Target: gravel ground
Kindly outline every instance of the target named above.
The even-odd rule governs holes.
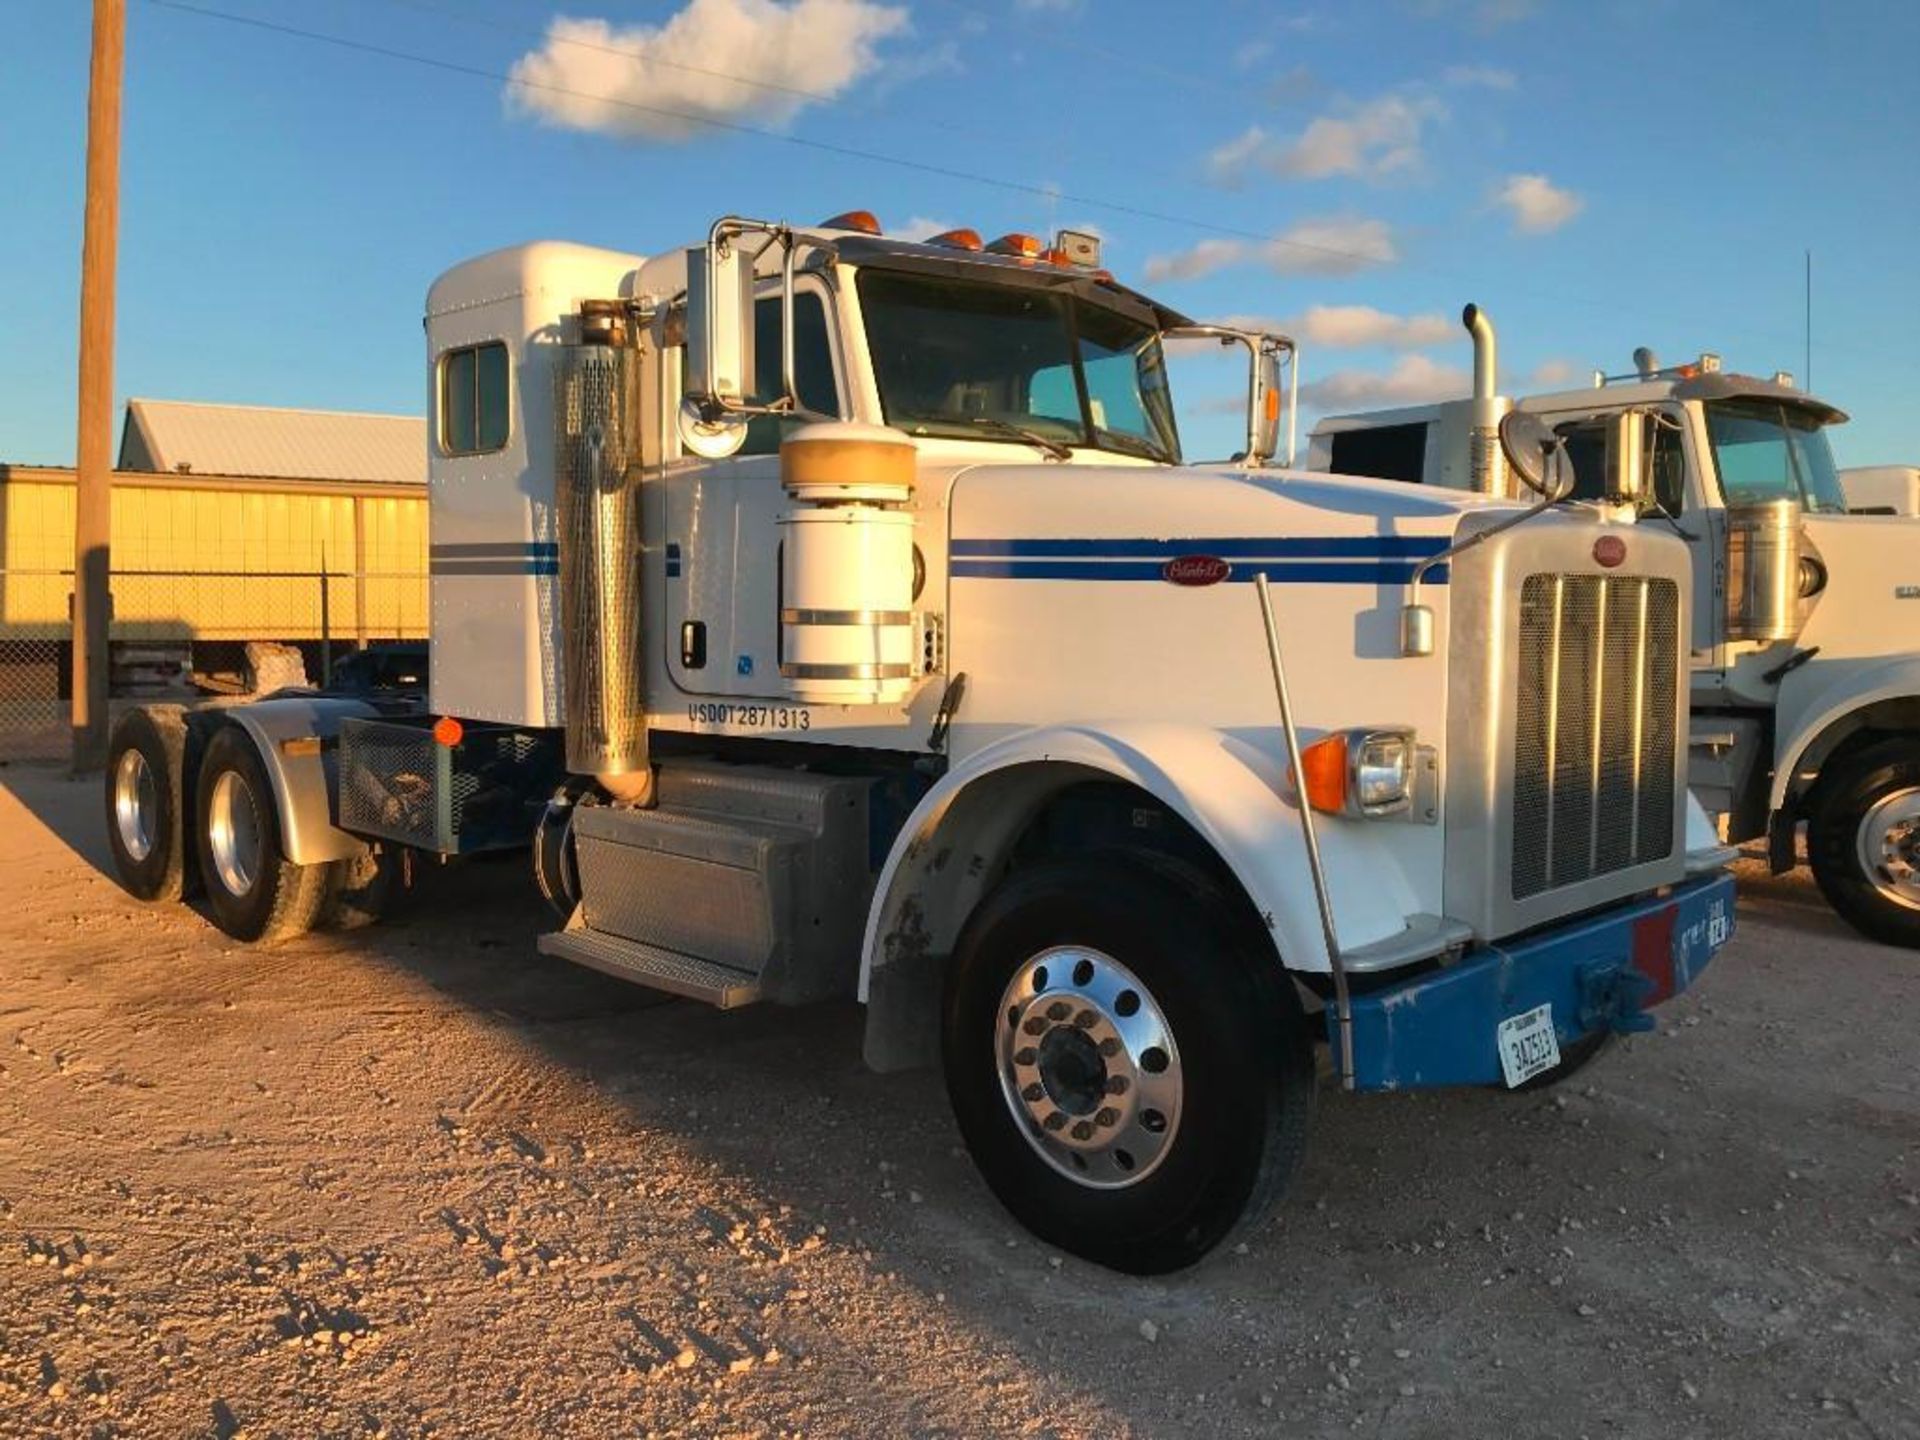
[[[1123,1279],[1037,1246],[995,1206],[960,1151],[936,1076],[865,1074],[855,1006],[717,1013],[670,1002],[534,954],[541,916],[518,863],[445,872],[409,922],[254,951],[232,945],[190,910],[141,908],[105,877],[96,787],[17,768],[0,782],[0,1436],[919,1435],[1920,1436],[1920,957],[1858,940],[1826,912],[1805,876],[1745,875],[1738,936],[1698,987],[1558,1094],[1323,1095],[1310,1159],[1279,1214],[1242,1248],[1166,1281]]]

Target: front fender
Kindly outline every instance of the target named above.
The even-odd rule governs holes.
[[[1777,811],[1785,805],[1797,771],[1805,764],[1818,765],[1832,747],[1830,736],[1838,738],[1835,728],[1859,710],[1887,701],[1920,699],[1920,655],[1901,655],[1857,666],[1837,660],[1831,668],[1839,673],[1827,674],[1819,659],[1783,678],[1776,709],[1775,761],[1769,807]]]
[[[337,780],[336,736],[342,719],[375,716],[379,711],[360,699],[314,694],[286,694],[226,708],[222,715],[243,728],[254,742],[270,777],[280,821],[283,851],[290,862],[305,865],[350,858],[366,849],[363,841],[333,826],[333,801]],[[298,743],[317,740],[316,747]]]
[[[922,799],[897,838],[880,875],[865,932],[859,995],[868,1001],[874,980],[891,965],[948,952],[968,913],[990,884],[998,861],[1042,801],[1064,787],[1093,777],[1135,784],[1185,821],[1218,855],[1267,925],[1282,963],[1294,970],[1325,973],[1329,968],[1296,803],[1282,795],[1285,772],[1277,733],[1255,738],[1199,726],[1132,721],[1115,725],[1045,727],[1002,739],[958,764]],[[1439,909],[1438,837],[1424,826],[1317,818],[1319,838],[1343,950],[1389,939],[1405,931],[1410,917]],[[1406,847],[1385,843],[1389,831],[1419,829],[1435,840],[1431,875],[1408,862]]]

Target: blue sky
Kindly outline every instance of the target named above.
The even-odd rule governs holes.
[[[194,8],[348,39],[355,50],[145,0],[130,0],[116,394],[386,411],[423,409],[422,297],[434,274],[467,255],[534,237],[557,236],[646,253],[693,242],[727,210],[811,221],[860,205],[894,228],[936,221],[998,231],[1091,223],[1115,272],[1198,317],[1258,316],[1302,329],[1309,396],[1338,409],[1462,393],[1468,354],[1454,317],[1467,299],[1491,309],[1513,385],[1576,382],[1596,365],[1621,371],[1638,343],[1673,361],[1713,348],[1735,369],[1803,374],[1803,252],[1814,253],[1813,381],[1855,420],[1834,435],[1841,463],[1920,462],[1920,84],[1920,6],[1897,3],[1671,3],[1667,0],[1307,0],[1179,5],[1080,0],[583,0],[559,10],[545,0],[194,0]],[[88,16],[82,0],[7,0],[0,21],[6,76],[0,137],[0,460],[70,463]],[[1181,370],[1198,402],[1233,389],[1225,374]],[[701,115],[763,134],[678,122],[659,112]],[[549,28],[559,14],[604,27]]]

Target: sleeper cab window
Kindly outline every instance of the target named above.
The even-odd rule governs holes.
[[[509,413],[508,351],[503,342],[494,341],[447,351],[441,356],[439,382],[440,440],[442,450],[449,455],[469,455],[503,450],[510,432]]]

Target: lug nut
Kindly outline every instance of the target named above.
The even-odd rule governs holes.
[[[1055,1001],[1049,1005],[1046,1013],[1047,1018],[1055,1022],[1065,1021],[1071,1013],[1071,1007],[1066,1001]]]
[[[1063,1112],[1055,1111],[1046,1117],[1043,1123],[1045,1128],[1050,1131],[1056,1132],[1065,1127],[1068,1119]]]
[[[1090,1028],[1097,1023],[1098,1018],[1097,1013],[1090,1009],[1083,1009],[1075,1015],[1073,1022],[1076,1027],[1084,1030]]]
[[[1044,1087],[1038,1082],[1033,1082],[1024,1087],[1021,1092],[1022,1098],[1028,1102],[1037,1102],[1045,1095]]]
[[[1120,1113],[1112,1107],[1103,1107],[1095,1114],[1094,1123],[1103,1128],[1109,1128],[1116,1124]]]
[[[1105,1088],[1107,1094],[1113,1096],[1123,1095],[1129,1089],[1129,1082],[1126,1076],[1116,1074],[1108,1077]]]
[[[1093,1124],[1083,1120],[1074,1125],[1071,1133],[1074,1139],[1082,1141],[1090,1139],[1094,1132]]]
[[[1019,1066],[1033,1066],[1037,1060],[1037,1051],[1032,1047],[1023,1047],[1015,1053],[1013,1059],[1015,1064]]]
[[[1099,1053],[1106,1058],[1110,1058],[1119,1052],[1121,1048],[1120,1042],[1117,1037],[1109,1036],[1099,1042],[1098,1047]]]
[[[1028,1018],[1022,1027],[1025,1034],[1039,1036],[1047,1027],[1047,1022],[1044,1017],[1036,1014]]]

